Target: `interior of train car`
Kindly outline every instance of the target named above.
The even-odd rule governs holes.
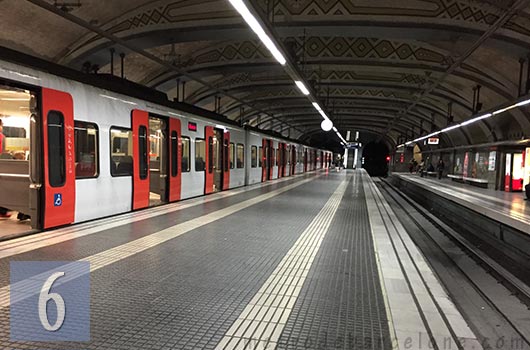
[[[224,157],[225,159],[223,148],[224,150],[224,142],[227,142],[223,138],[224,131],[215,127],[213,131],[212,148],[213,152],[211,153],[212,157],[211,161],[213,165],[212,169],[214,176],[213,188],[213,192],[217,192],[223,190],[223,177],[224,173],[223,169]]]
[[[31,229],[31,219],[29,215],[29,170],[30,148],[30,129],[31,117],[30,102],[33,96],[30,91],[0,84],[0,117],[1,121],[0,130],[0,235],[7,232],[12,233],[24,232]]]
[[[163,118],[152,116],[149,117],[149,160],[149,188],[150,198],[149,205],[152,206],[168,202],[167,188],[168,138],[167,121]]]

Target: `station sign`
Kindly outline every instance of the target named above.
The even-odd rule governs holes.
[[[427,144],[432,145],[438,145],[439,143],[439,138],[437,137],[431,137],[433,138],[428,138],[427,143]]]
[[[359,148],[363,145],[361,143],[357,142],[348,142],[346,146],[346,148],[351,149]]]

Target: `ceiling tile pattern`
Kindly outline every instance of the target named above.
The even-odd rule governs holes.
[[[485,41],[475,46],[481,36],[498,22],[517,1],[513,0],[283,0],[277,1],[249,0],[258,8],[306,79],[339,128],[346,131],[355,128],[383,136],[391,145],[404,137],[416,136],[431,129],[447,126],[449,105],[457,122],[472,116],[473,87],[481,86],[480,101],[485,109],[512,101],[519,95],[519,60],[528,56],[530,49],[530,11],[526,3]],[[6,27],[0,39],[2,45],[77,69],[87,65],[102,73],[110,72],[110,48],[124,54],[126,78],[164,92],[170,97],[213,110],[216,98],[221,97],[220,112],[233,119],[267,128],[307,140],[329,141],[327,136],[319,131],[319,117],[291,81],[226,0],[115,0],[108,2],[81,0],[82,7],[73,9],[69,14],[175,66],[171,69],[130,50],[95,32],[24,0],[3,0],[0,21]],[[442,141],[448,145],[487,142],[530,136],[530,112],[521,108],[488,123],[480,123],[471,131],[456,132]],[[452,70],[447,72],[472,47],[474,51]],[[190,74],[208,83],[207,87],[191,78]],[[215,92],[212,88],[223,90],[228,96]],[[521,135],[512,131],[521,129]],[[38,28],[47,28],[45,33]]]

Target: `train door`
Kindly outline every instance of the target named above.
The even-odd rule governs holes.
[[[308,150],[306,149],[304,149],[303,162],[304,162],[303,167],[303,171],[306,172],[307,172],[308,166]]]
[[[267,139],[262,139],[262,152],[260,152],[262,169],[262,182],[267,181],[269,172],[268,169],[269,162],[268,161],[268,144],[269,144]]]
[[[150,203],[150,189],[149,144],[149,140],[150,120],[148,112],[139,110],[132,110],[132,119],[133,155],[133,210],[149,207]]]
[[[205,127],[205,136],[207,144],[206,151],[206,160],[205,183],[205,193],[207,194],[219,191],[228,188],[229,182],[229,132],[209,126]]]
[[[289,158],[289,149],[286,143],[284,143],[283,148],[283,172],[284,176],[290,176],[288,166],[290,165]]]
[[[227,190],[230,186],[230,167],[231,169],[230,163],[236,161],[236,159],[230,159],[230,134],[227,130],[223,130],[221,136],[222,134],[222,158],[223,160],[221,169],[222,173],[222,190]]]
[[[505,171],[505,191],[523,191],[524,175],[524,152],[511,152],[506,154]]]
[[[67,93],[55,90],[42,88],[42,126],[43,144],[44,186],[43,203],[44,217],[43,228],[56,227],[74,222],[75,214],[75,164],[74,131],[73,102],[71,95]]]
[[[284,143],[282,143],[281,150],[281,157],[282,173],[281,171],[282,177],[288,176],[286,174],[286,168],[287,162],[286,155],[287,145]]]
[[[278,144],[277,158],[278,168],[278,178],[284,177],[285,176],[284,171],[284,158],[283,154],[284,150],[284,144],[280,142]]]
[[[168,132],[168,119],[152,115],[150,115],[148,120],[149,126],[148,134],[149,144],[148,150],[149,154],[149,171],[148,175],[149,181],[149,207],[169,202],[168,189],[168,167],[169,163]]]
[[[275,165],[275,153],[274,144],[272,140],[269,140],[268,143],[268,167],[269,171],[268,176],[268,180],[272,180],[273,178],[273,173]]]
[[[181,126],[181,122],[179,119],[171,118],[169,120],[169,157],[168,167],[169,165],[168,176],[169,192],[168,196],[170,202],[180,200],[181,198],[181,185],[182,177],[181,179],[182,169],[182,147]]]
[[[291,175],[294,175],[295,173],[296,161],[297,161],[296,156],[296,146],[292,145],[294,146],[291,146],[291,156],[290,154],[291,159],[290,170]]]

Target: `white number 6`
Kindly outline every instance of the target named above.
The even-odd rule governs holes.
[[[54,332],[58,330],[62,325],[64,321],[65,313],[65,304],[63,298],[57,293],[49,293],[50,290],[54,282],[59,278],[64,276],[66,274],[63,272],[56,272],[49,277],[44,284],[41,290],[39,298],[38,309],[40,321],[44,328],[48,331]],[[47,309],[47,304],[50,299],[54,300],[57,310],[57,318],[55,323],[52,327],[48,320]]]

